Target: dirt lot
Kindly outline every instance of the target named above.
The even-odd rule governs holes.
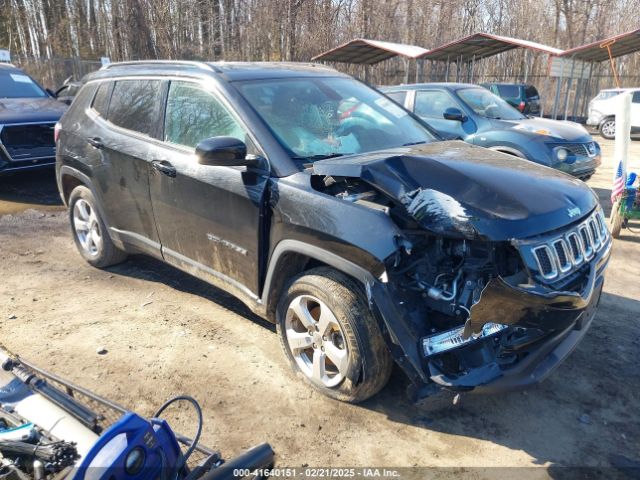
[[[501,466],[541,468],[526,471],[531,478],[554,477],[558,466],[608,466],[626,461],[640,462],[640,376],[638,368],[640,301],[640,234],[626,234],[616,241],[600,309],[591,331],[573,355],[545,383],[529,391],[500,396],[465,396],[459,406],[436,411],[408,404],[404,396],[405,381],[398,372],[379,396],[359,406],[342,404],[319,395],[296,379],[287,365],[272,327],[254,316],[229,295],[149,258],[136,257],[105,272],[90,267],[77,254],[67,226],[66,212],[61,208],[51,173],[0,178],[0,339],[6,346],[38,364],[146,415],[168,397],[187,392],[202,401],[206,421],[203,441],[229,455],[258,442],[270,441],[277,453],[280,466],[440,466],[468,468]],[[604,141],[605,163],[589,184],[600,196],[607,211],[613,164],[613,143]],[[640,171],[640,140],[632,144],[635,170]],[[473,471],[475,478],[483,478],[489,470]],[[108,349],[107,355],[97,355],[99,346]]]

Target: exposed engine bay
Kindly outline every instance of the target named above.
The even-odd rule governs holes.
[[[480,299],[484,288],[491,279],[500,276],[511,276],[523,270],[522,262],[514,248],[506,242],[499,243],[448,237],[435,234],[422,228],[406,205],[398,204],[366,183],[356,179],[329,176],[324,179],[325,193],[331,194],[340,199],[381,211],[390,216],[404,234],[397,237],[398,251],[386,261],[386,279],[410,313],[411,318],[415,317],[414,326],[418,331],[427,330],[421,333],[436,333],[464,323],[470,318],[472,308]],[[481,333],[469,331],[466,336]]]
[[[565,291],[568,280],[559,281],[564,287],[560,289],[551,282],[538,281],[532,263],[525,263],[518,241],[486,238],[476,227],[482,223],[464,205],[442,192],[420,187],[397,186],[392,180],[405,172],[390,168],[382,174],[372,166],[371,171],[361,166],[360,177],[350,176],[355,167],[347,164],[342,170],[349,176],[317,175],[312,177],[312,187],[336,198],[378,211],[389,217],[400,232],[396,237],[397,250],[384,261],[384,272],[379,279],[385,284],[389,296],[411,332],[410,338],[418,340],[421,360],[416,360],[432,381],[446,387],[466,390],[497,379],[547,341],[555,342],[574,328],[581,317],[588,326],[602,284],[595,288],[595,271],[590,276],[591,266],[584,264],[576,265],[566,279],[580,277],[574,289]],[[594,218],[594,234],[602,238],[601,247],[605,245],[607,234],[599,223],[599,214],[596,210],[585,223]],[[546,242],[553,247],[556,237]],[[585,307],[590,313],[580,315]]]

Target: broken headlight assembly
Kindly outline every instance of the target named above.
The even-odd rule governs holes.
[[[400,250],[387,266],[388,280],[408,311],[418,334],[423,337],[422,344],[423,352],[426,357],[446,352],[477,340],[495,335],[508,327],[496,323],[485,323],[477,332],[464,327],[472,314],[472,307],[481,300],[482,292],[491,279],[500,276],[511,276],[524,271],[519,254],[510,244],[438,237],[419,231],[407,233],[408,242],[412,247]]]

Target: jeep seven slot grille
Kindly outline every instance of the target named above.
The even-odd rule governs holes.
[[[571,274],[593,258],[607,243],[609,236],[602,211],[599,207],[597,210],[581,222],[562,233],[544,241],[527,245],[525,250],[529,251],[534,262],[533,266],[544,280],[551,281],[559,280]]]

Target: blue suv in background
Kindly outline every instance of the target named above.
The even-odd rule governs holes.
[[[585,129],[577,123],[527,117],[490,91],[478,85],[457,83],[426,83],[380,88],[386,95],[415,114],[446,138],[460,138],[469,143],[530,160],[586,180],[593,174],[601,162],[601,149]]]

